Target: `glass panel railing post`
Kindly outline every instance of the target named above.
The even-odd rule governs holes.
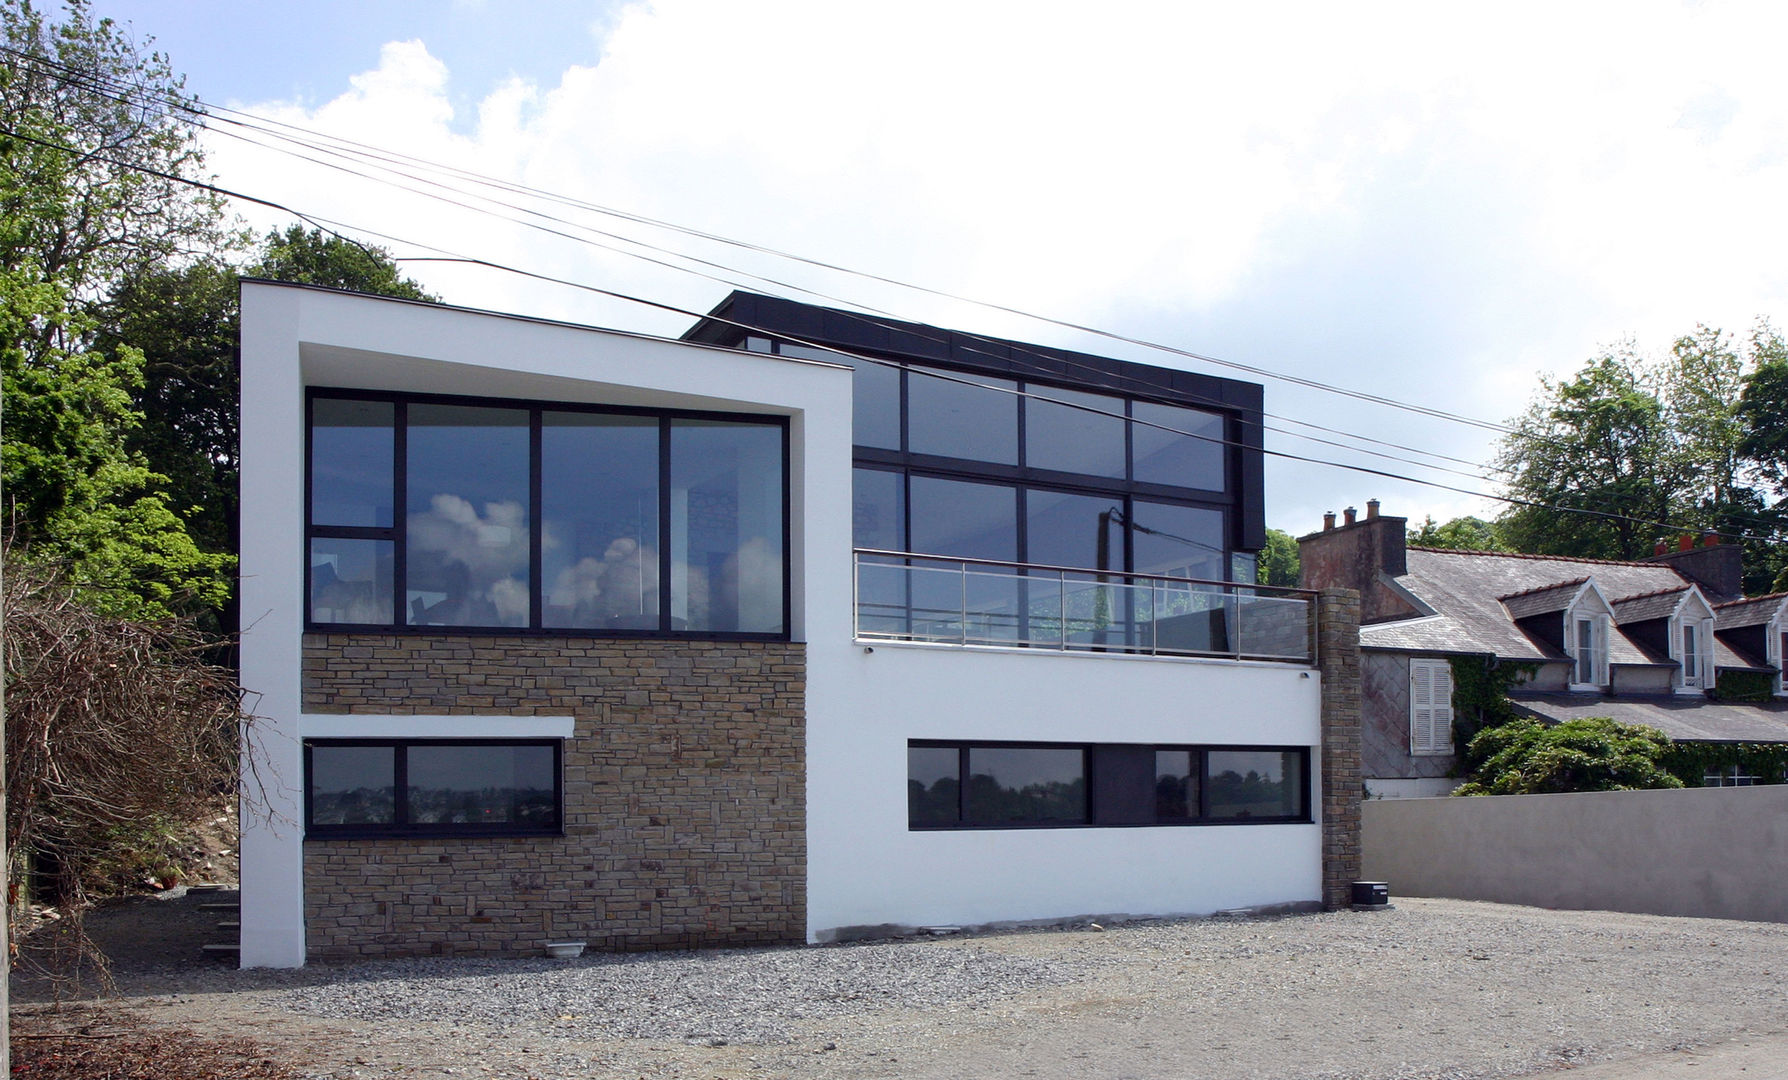
[[[1243,656],[1242,598],[1239,590],[1232,586],[1227,591],[1225,602],[1230,610],[1226,612],[1230,622],[1231,649],[1233,658],[1239,660]]]
[[[860,637],[862,632],[860,575],[861,571],[861,556],[853,553],[853,635]]]
[[[968,613],[969,607],[967,599],[968,563],[959,563],[960,573],[959,621],[959,630],[960,644],[966,645],[968,641]]]
[[[1066,592],[1066,573],[1057,571],[1059,604],[1058,615],[1060,650],[1065,652],[1069,647],[1069,610]]]

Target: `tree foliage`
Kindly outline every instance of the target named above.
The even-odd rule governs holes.
[[[1295,587],[1299,584],[1300,566],[1299,546],[1296,539],[1286,532],[1268,527],[1266,534],[1266,543],[1259,555],[1258,579],[1261,584],[1288,587]]]
[[[1543,380],[1539,394],[1503,440],[1496,465],[1507,474],[1506,494],[1531,505],[1514,506],[1493,523],[1492,537],[1508,550],[1584,558],[1640,559],[1677,528],[1745,536],[1746,590],[1764,591],[1784,568],[1781,539],[1788,537],[1788,505],[1783,451],[1788,449],[1788,346],[1768,322],[1760,321],[1743,341],[1704,325],[1676,340],[1667,356],[1650,361],[1629,342],[1598,356],[1567,381]]]
[[[1467,759],[1479,762],[1469,781],[1454,791],[1456,795],[1532,794],[1683,787],[1683,783],[1661,764],[1673,744],[1667,736],[1653,728],[1620,723],[1609,718],[1585,718],[1549,725],[1530,719],[1518,719],[1481,730],[1469,743]]]
[[[1454,550],[1507,551],[1493,523],[1474,516],[1464,516],[1439,524],[1429,515],[1418,529],[1407,530],[1406,541],[1409,546]]]

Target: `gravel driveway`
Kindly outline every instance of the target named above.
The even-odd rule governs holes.
[[[1751,1035],[1773,1037],[1788,1030],[1788,926],[1535,909],[1451,901],[1401,899],[1387,912],[1187,921],[837,947],[588,957],[573,961],[409,961],[272,973],[127,961],[118,968],[119,991],[150,1020],[194,1024],[262,1039],[305,1062],[318,1077],[952,1077],[1196,1077],[1202,1080],[1399,1080],[1507,1077]]]

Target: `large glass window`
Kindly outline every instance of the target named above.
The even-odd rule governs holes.
[[[917,741],[908,744],[909,827],[915,829],[1047,826],[1308,823],[1309,819],[1308,747],[1245,748],[1108,744],[1060,745]]]
[[[410,625],[499,627],[524,627],[530,624],[529,565],[530,559],[529,416],[526,410],[416,403],[408,408],[407,447],[405,619]]]
[[[1125,565],[1123,538],[1123,500],[1030,488],[1026,490],[1027,553],[1024,561],[1040,564],[1092,569],[1123,570]]]
[[[1018,558],[1017,519],[1017,489],[1001,485],[914,475],[910,491],[911,551],[967,558],[1014,561]]]
[[[873,362],[836,352],[783,343],[779,350],[781,355],[849,365],[853,368],[853,442],[857,445],[899,450],[901,425],[900,396],[901,370],[893,365]]]
[[[671,518],[671,597],[673,629],[778,633],[783,627],[783,482],[781,429],[755,423],[678,419],[672,421],[670,514]]]
[[[1028,467],[1123,479],[1126,474],[1124,399],[1042,386],[1031,386],[1026,401],[1025,462]]]
[[[563,814],[559,741],[553,740],[439,741],[405,740],[318,740],[306,743],[306,831],[312,837],[450,834],[553,834],[561,830]]]
[[[908,448],[911,453],[946,456],[991,463],[1016,465],[1018,461],[1018,399],[1013,381],[948,372],[948,379],[928,374],[921,368],[911,368],[908,379]]]
[[[313,626],[504,628],[595,633],[674,633],[778,635],[786,634],[786,426],[774,419],[413,399],[363,400],[318,393],[312,403],[308,617]]]
[[[651,416],[546,411],[542,427],[542,625],[556,628],[655,629],[659,622],[659,421]]]
[[[1226,490],[1224,417],[1220,414],[1138,400],[1132,403],[1132,417],[1145,423],[1132,424],[1134,479],[1139,482],[1213,491]]]
[[[1211,750],[1207,752],[1208,798],[1208,816],[1214,820],[1301,817],[1306,791],[1304,776],[1304,757],[1301,751],[1277,750]]]

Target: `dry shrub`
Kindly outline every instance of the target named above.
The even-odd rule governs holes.
[[[125,1012],[88,1008],[15,1014],[11,1034],[12,1076],[34,1080],[287,1080],[295,1074],[259,1043],[239,1038],[206,1036],[180,1029],[147,1026]]]
[[[61,914],[54,947],[27,959],[69,974],[96,960],[79,920],[115,867],[137,858],[144,843],[172,822],[191,822],[216,813],[217,802],[235,788],[241,707],[233,673],[208,661],[215,644],[189,619],[135,620],[103,613],[51,569],[8,556],[4,566],[6,833],[9,893],[15,913],[27,888]]]

